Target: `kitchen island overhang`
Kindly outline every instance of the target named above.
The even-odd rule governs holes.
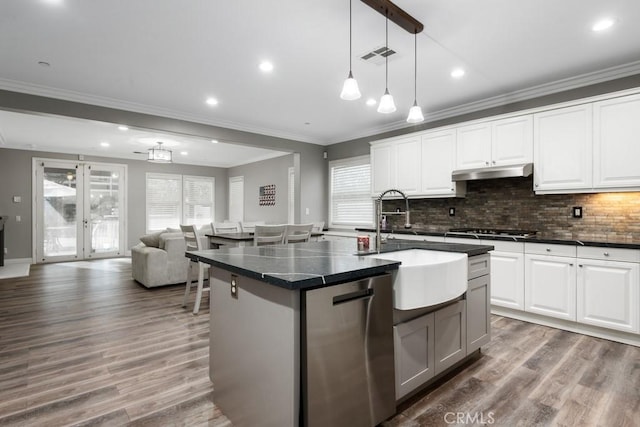
[[[313,425],[305,415],[305,362],[300,359],[306,355],[304,315],[306,294],[320,289],[344,284],[367,283],[368,279],[387,276],[399,267],[399,262],[370,258],[356,251],[355,241],[348,240],[316,242],[281,246],[232,248],[187,253],[188,258],[210,264],[211,298],[210,377],[214,385],[214,401],[235,425]],[[491,246],[403,241],[396,241],[383,248],[386,252],[413,248],[467,253],[473,256],[493,250]],[[392,282],[388,279],[385,286],[390,287]],[[237,292],[232,293],[232,282]]]

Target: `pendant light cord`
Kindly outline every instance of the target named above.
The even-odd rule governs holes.
[[[385,90],[388,91],[388,58],[389,54],[388,41],[388,10],[386,10],[385,17],[385,24],[386,22],[385,29]]]
[[[417,102],[417,33],[418,32],[414,33],[414,103]]]
[[[350,0],[349,3],[349,55],[349,62],[350,74],[352,70],[352,0]]]

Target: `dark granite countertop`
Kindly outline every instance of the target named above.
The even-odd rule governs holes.
[[[463,238],[472,240],[525,242],[534,243],[559,244],[563,245],[586,246],[604,247],[630,249],[640,249],[640,241],[631,237],[611,236],[597,236],[567,235],[563,233],[539,233],[535,236],[531,237],[513,237],[498,235],[486,235],[454,233],[443,231],[436,231],[417,229],[389,229],[382,230],[382,234],[387,235],[391,234],[400,236],[405,235],[416,235]],[[375,229],[361,228],[357,228],[356,231],[375,232]]]
[[[373,276],[397,269],[400,263],[366,256],[378,252],[374,251],[358,253],[355,238],[342,240],[314,242],[273,246],[224,248],[211,250],[187,252],[187,257],[274,285],[290,289],[305,289],[333,285]],[[492,250],[493,246],[466,244],[422,242],[398,239],[384,245],[381,252],[388,252],[413,248],[441,251],[466,253],[470,256],[478,255]]]

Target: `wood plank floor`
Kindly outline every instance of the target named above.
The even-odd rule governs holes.
[[[212,385],[208,378],[208,310],[204,304],[198,317],[180,306],[184,286],[174,286],[148,290],[132,281],[129,258],[33,266],[29,277],[0,280],[0,426],[231,426],[230,422],[212,402]],[[432,391],[422,393],[400,406],[398,415],[382,424],[388,426],[492,425],[511,426],[640,426],[640,349],[634,347],[505,318],[493,316],[493,341],[483,348],[482,357]]]

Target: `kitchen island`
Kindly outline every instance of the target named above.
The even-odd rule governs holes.
[[[210,376],[214,386],[214,402],[235,425],[266,425],[283,426],[336,424],[336,420],[351,425],[375,425],[395,413],[391,287],[391,273],[399,268],[400,262],[368,257],[357,253],[355,240],[315,242],[276,246],[233,248],[186,253],[189,258],[210,264],[211,298]],[[382,249],[389,251],[414,248],[479,255],[491,250],[490,246],[395,241]],[[360,424],[352,422],[364,404],[364,420]],[[330,309],[338,310],[324,318],[315,317]],[[360,311],[347,311],[353,304],[363,307]],[[370,319],[366,315],[374,309],[378,314]],[[323,295],[341,289],[340,294]]]

